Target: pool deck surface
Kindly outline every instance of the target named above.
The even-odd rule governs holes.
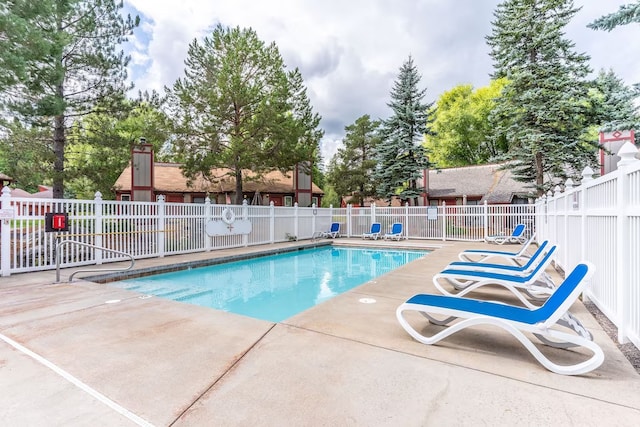
[[[604,364],[588,374],[573,376],[556,375],[543,368],[515,338],[498,328],[484,327],[468,328],[430,347],[414,340],[397,324],[395,309],[416,293],[437,293],[430,279],[466,248],[498,247],[481,243],[414,241],[381,243],[393,247],[437,248],[426,256],[282,322],[274,323],[148,296],[75,278],[72,283],[55,283],[55,271],[14,275],[0,278],[0,419],[3,426],[470,426],[482,425],[573,426],[640,426],[640,375],[580,301],[571,310],[585,325],[606,354]],[[296,245],[300,242],[136,261],[137,269]],[[579,352],[544,348],[544,352],[569,363],[584,360]],[[336,239],[335,244],[363,244],[361,239]],[[440,330],[423,322],[426,333]],[[74,269],[66,269],[62,275],[65,280]],[[375,303],[361,303],[361,298],[375,299]],[[517,249],[506,245],[500,249]]]

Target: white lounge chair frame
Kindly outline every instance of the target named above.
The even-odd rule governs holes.
[[[481,262],[457,261],[451,263],[444,269],[457,269],[483,271],[498,273],[513,274],[527,274],[534,270],[543,256],[549,249],[549,241],[545,241],[540,244],[535,252],[527,260],[527,262],[520,265],[505,264]]]
[[[533,233],[518,252],[483,250],[466,250],[460,253],[458,256],[461,261],[474,262],[487,262],[489,259],[498,258],[502,259],[514,265],[521,265],[521,263],[526,261],[530,256],[527,251],[535,239],[535,233]]]
[[[556,247],[552,246],[539,261],[533,270],[525,274],[503,274],[490,271],[455,269],[446,269],[433,276],[433,283],[438,290],[445,295],[452,296],[463,296],[483,286],[492,285],[498,285],[508,290],[524,304],[530,307],[536,307],[524,295],[534,299],[546,300],[549,294],[554,292],[555,284],[545,272],[552,260]],[[442,282],[446,282],[459,292],[454,293],[444,288]]]
[[[431,345],[467,327],[478,325],[495,325],[512,334],[544,367],[553,372],[565,375],[576,375],[586,373],[600,366],[605,358],[601,348],[593,341],[593,337],[579,321],[568,310],[582,292],[592,275],[595,268],[589,262],[577,265],[552,296],[540,307],[532,309],[493,302],[438,295],[416,295],[398,307],[396,314],[399,323],[413,338],[422,343]],[[530,332],[548,346],[565,349],[574,346],[584,347],[593,352],[593,356],[585,361],[567,366],[554,363],[537,348],[523,332]],[[405,311],[418,311],[433,324],[445,326],[457,319],[464,319],[429,337],[417,331],[404,317]],[[569,333],[554,328],[558,326],[569,328]],[[447,317],[443,320],[437,319],[434,315]]]
[[[402,238],[403,230],[403,224],[401,223],[394,223],[393,225],[392,223],[391,231],[383,236],[385,240],[389,239],[390,240],[398,240],[398,241]]]
[[[323,233],[323,237],[327,238],[331,238],[335,239],[339,235],[340,231],[340,223],[339,223],[333,222],[335,223],[332,223],[329,231]]]
[[[379,223],[372,223],[369,233],[363,233],[362,236],[363,239],[369,238],[375,240],[377,240],[380,236],[381,238],[381,224]]]
[[[506,243],[523,243],[527,240],[525,236],[526,225],[521,223],[516,225],[510,235],[493,235],[485,237],[485,241],[489,243],[503,244]]]

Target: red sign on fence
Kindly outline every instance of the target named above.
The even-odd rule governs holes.
[[[64,231],[69,231],[68,217],[68,213],[45,213],[45,232]]]

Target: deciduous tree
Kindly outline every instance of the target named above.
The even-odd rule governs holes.
[[[495,100],[500,94],[506,82],[505,78],[494,80],[487,86],[475,89],[470,84],[457,86],[450,90],[443,93],[431,109],[431,113],[434,118],[432,126],[433,133],[425,138],[430,155],[430,161],[439,167],[450,167],[483,164],[505,152],[507,148],[504,138],[494,137],[494,129],[490,126],[488,118],[495,105]]]

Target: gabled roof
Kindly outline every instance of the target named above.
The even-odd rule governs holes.
[[[11,196],[14,197],[30,197],[32,196],[31,193],[19,188],[15,188],[11,190]]]
[[[514,196],[525,196],[531,193],[532,189],[525,184],[514,180],[510,171],[506,169],[500,169],[502,165],[498,164],[488,164],[435,170],[429,170],[429,198],[438,199],[460,197],[464,196],[478,198],[483,202],[494,203],[511,203]]]
[[[230,170],[222,168],[212,170],[212,176],[217,177],[216,182],[212,183],[198,176],[189,186],[186,179],[181,170],[181,164],[155,162],[154,167],[154,188],[155,192],[188,193],[195,192],[226,193],[235,192],[235,177],[229,176]],[[243,174],[243,193],[294,193],[293,172],[286,175],[278,171],[272,171],[257,179],[253,172],[245,170]],[[114,185],[114,189],[120,191],[131,191],[131,164],[123,171]],[[316,185],[312,183],[312,192],[316,194],[323,194],[322,190]]]

